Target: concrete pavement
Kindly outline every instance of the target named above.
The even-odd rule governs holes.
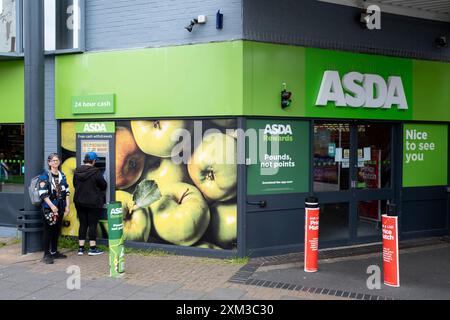
[[[332,299],[311,294],[280,289],[266,288],[233,283],[227,281],[244,265],[224,262],[223,260],[172,255],[158,256],[147,256],[136,254],[126,254],[126,274],[121,279],[113,279],[109,277],[108,261],[108,253],[98,256],[78,256],[75,251],[60,250],[68,255],[67,259],[55,260],[54,265],[46,265],[41,262],[42,253],[37,253],[24,255],[20,254],[20,242],[12,245],[7,245],[0,248],[0,299],[13,300],[19,299],[36,300],[123,300],[127,299],[138,300],[259,300],[322,299]],[[73,274],[66,271],[75,270],[78,266],[81,274],[81,288],[72,290],[68,289],[67,282],[74,283],[70,278]]]
[[[42,253],[21,255],[21,243],[15,243],[0,247],[0,299],[11,300],[21,299],[34,300],[124,300],[128,299],[137,300],[282,300],[303,299],[332,300],[345,299],[377,300],[392,299],[450,299],[450,277],[447,273],[450,268],[450,244],[448,240],[434,239],[412,245],[402,244],[400,257],[401,271],[401,288],[390,288],[382,284],[380,289],[368,290],[367,285],[367,266],[372,265],[381,266],[381,257],[377,246],[344,249],[340,256],[326,251],[320,252],[319,273],[303,273],[302,254],[293,254],[288,257],[280,256],[253,259],[247,264],[230,263],[224,260],[172,255],[152,255],[130,254],[126,255],[126,274],[120,279],[109,278],[108,254],[91,257],[86,255],[78,256],[75,251],[61,250],[68,255],[68,259],[58,260],[52,265],[46,265],[41,262]],[[73,276],[80,272],[80,289],[73,288],[77,281]],[[8,241],[0,237],[0,243]]]

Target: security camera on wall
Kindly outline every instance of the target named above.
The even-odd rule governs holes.
[[[446,48],[448,47],[448,43],[447,38],[445,35],[441,35],[435,39],[435,46],[438,48]]]

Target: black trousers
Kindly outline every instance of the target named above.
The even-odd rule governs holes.
[[[81,240],[85,240],[88,229],[89,229],[89,241],[96,241],[97,235],[97,226],[100,216],[102,208],[91,208],[82,206],[75,204],[78,218],[80,223],[78,239]]]
[[[43,226],[44,226],[43,230],[44,252],[45,255],[48,255],[57,251],[58,241],[61,233],[62,221],[64,213],[64,207],[58,205],[58,212],[59,216],[56,224],[50,226],[44,218]]]

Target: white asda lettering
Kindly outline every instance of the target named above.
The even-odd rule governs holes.
[[[279,135],[285,134],[289,134],[292,135],[292,130],[290,125],[276,124],[271,124],[273,125],[267,124],[266,125],[264,130],[264,134]]]
[[[111,209],[111,215],[117,215],[122,214],[122,208],[115,208]]]
[[[390,109],[395,104],[399,110],[408,110],[408,105],[401,77],[395,76],[389,77],[387,83],[381,76],[374,74],[364,74],[357,72],[351,72],[344,75],[341,81],[338,71],[325,71],[316,102],[316,106],[325,106],[330,102],[334,102],[336,106],[343,107],[347,106],[351,107],[378,108]]]
[[[107,132],[107,129],[105,124],[103,123],[86,123],[84,126],[83,131],[86,132]]]

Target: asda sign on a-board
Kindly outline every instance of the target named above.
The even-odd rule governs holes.
[[[246,142],[247,184],[247,195],[275,194],[308,192],[309,178],[309,123],[304,121],[264,120],[251,119],[247,121]]]
[[[448,168],[448,126],[445,124],[404,124],[403,159],[403,187],[441,186],[448,185],[447,166]]]

